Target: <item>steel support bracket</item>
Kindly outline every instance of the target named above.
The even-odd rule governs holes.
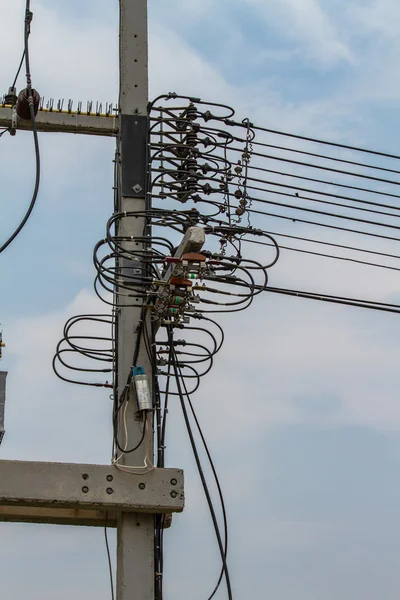
[[[139,115],[129,115],[121,114],[121,121],[122,184],[122,195],[127,198],[147,198],[147,150],[149,121],[147,117]]]
[[[145,474],[124,472],[112,466],[78,464],[12,461],[0,461],[0,521],[48,523],[76,525],[104,525],[106,518],[109,526],[116,526],[118,515],[123,512],[134,513],[164,513],[181,512],[184,507],[183,471],[178,469],[156,469]]]

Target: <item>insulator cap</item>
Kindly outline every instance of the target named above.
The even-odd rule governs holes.
[[[5,104],[8,105],[15,106],[17,102],[17,98],[16,91],[15,87],[10,87],[7,94],[5,95],[4,100]]]
[[[31,120],[30,107],[29,109],[28,89],[24,89],[18,94],[17,107],[17,113],[20,118],[26,120]],[[39,108],[40,96],[38,92],[34,89],[31,90],[33,101],[34,113],[36,117]]]
[[[192,281],[185,279],[174,277],[172,277],[169,283],[172,285],[178,286],[181,287],[191,287],[192,285]]]
[[[205,262],[206,260],[206,256],[200,253],[192,252],[190,252],[183,255],[182,255],[181,259],[190,262]]]

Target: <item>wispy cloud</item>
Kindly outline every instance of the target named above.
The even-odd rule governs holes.
[[[324,67],[331,67],[341,62],[354,63],[354,58],[350,49],[342,38],[338,29],[321,6],[319,0],[239,0],[246,4],[251,5],[258,9],[268,23],[272,23],[282,37],[291,43],[298,44],[305,60],[309,60]]]

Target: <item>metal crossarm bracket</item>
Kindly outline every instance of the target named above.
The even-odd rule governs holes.
[[[202,248],[206,240],[205,233],[204,229],[196,226],[191,226],[186,232],[181,243],[173,256],[180,258],[186,253],[193,252],[199,252]],[[174,276],[174,272],[176,269],[176,265],[171,265],[167,270],[164,276],[164,280],[168,281]]]
[[[107,514],[111,526],[116,525],[117,517],[121,512],[138,513],[165,513],[180,512],[184,509],[183,471],[178,469],[156,469],[145,474],[127,473],[110,466],[77,464],[15,461],[0,461],[0,521],[40,522],[76,525],[103,525]]]

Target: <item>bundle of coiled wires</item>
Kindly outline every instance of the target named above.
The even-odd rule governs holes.
[[[178,399],[212,519],[222,564],[218,580],[208,599],[213,598],[225,578],[229,600],[232,594],[227,563],[228,536],[225,506],[221,488],[214,464],[197,416],[192,396],[198,390],[202,378],[209,373],[224,341],[224,332],[215,314],[245,310],[268,285],[268,271],[279,258],[279,247],[272,236],[241,222],[247,207],[246,181],[253,134],[248,123],[229,133],[225,124],[235,113],[225,105],[209,104],[199,111],[192,99],[183,98],[188,104],[168,110],[160,109],[155,101],[150,107],[150,119],[148,209],[120,212],[119,148],[115,156],[114,212],[106,224],[105,236],[94,246],[93,261],[97,273],[94,282],[95,294],[111,309],[108,315],[78,315],[67,322],[53,362],[56,373],[66,381],[113,388],[113,465],[130,473],[146,472],[154,468],[150,453],[151,431],[154,423],[156,434],[156,467],[164,467],[169,404],[172,397]],[[124,307],[142,307],[131,366],[136,366],[140,350],[144,348],[152,366],[154,398],[153,410],[143,411],[141,436],[134,446],[129,443],[127,422],[129,393],[133,383],[131,371],[126,382],[118,381],[117,355],[118,320],[116,316],[120,301]],[[154,309],[170,283],[165,278],[170,260],[174,255],[181,239],[190,227],[202,227],[207,235],[206,249],[201,250],[202,270],[194,274],[189,296],[196,298],[195,310],[184,311],[180,320],[167,321]],[[155,517],[155,566],[156,600],[163,600],[163,537],[165,516]],[[218,494],[223,516],[222,527],[217,518],[207,479],[197,449],[198,439],[204,447]],[[245,239],[264,239],[266,260],[241,256]],[[141,234],[133,238],[121,235],[122,223],[142,216],[144,225]],[[144,464],[134,467],[123,465],[123,456],[137,450],[143,444],[147,445]],[[93,323],[108,327],[109,335],[78,335],[74,327]],[[229,152],[233,143],[241,144],[240,164],[231,159]],[[65,376],[65,369],[88,375],[86,382]],[[198,127],[196,123],[201,117],[206,124],[215,118],[219,125]],[[97,380],[102,373],[104,381]]]

